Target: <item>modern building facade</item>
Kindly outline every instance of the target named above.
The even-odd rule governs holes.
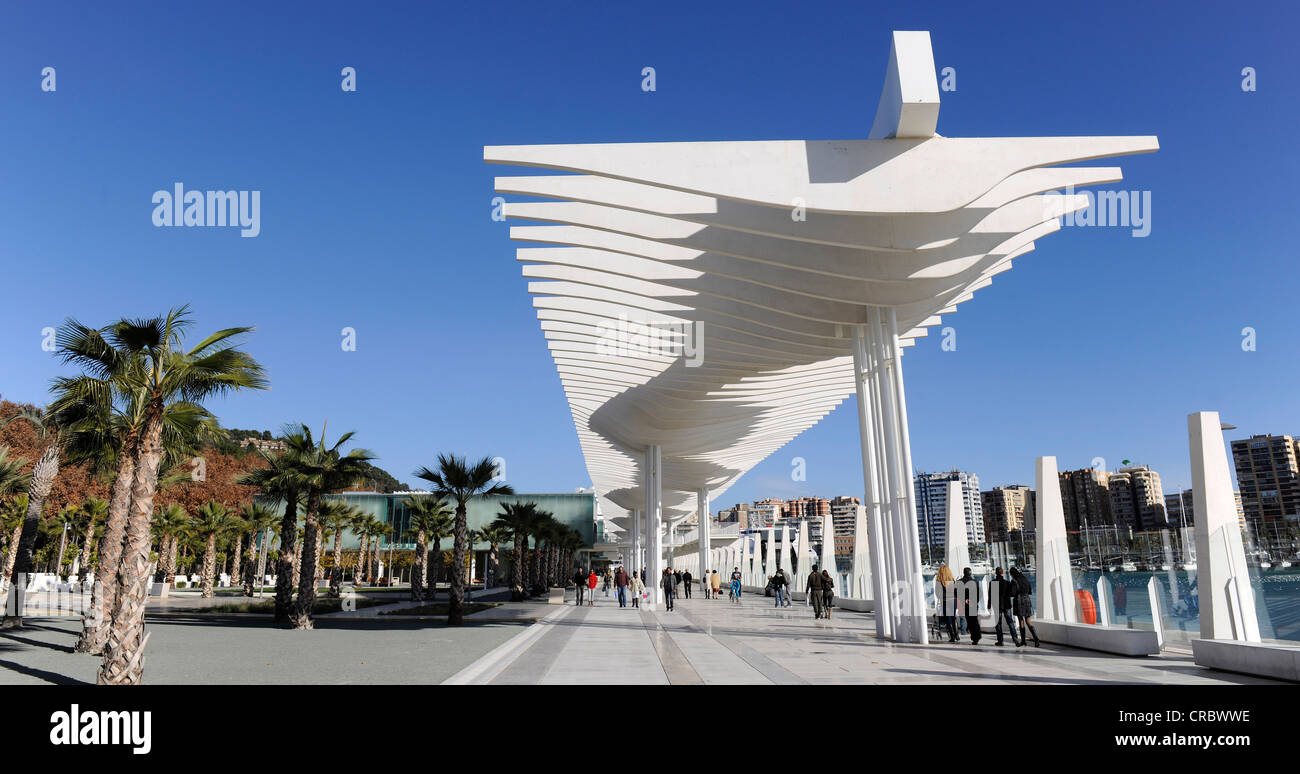
[[[1146,466],[1125,467],[1107,477],[1113,523],[1122,529],[1126,528],[1135,532],[1164,529],[1168,526],[1165,499],[1159,474]]]
[[[923,548],[929,550],[931,556],[939,556],[947,549],[947,518],[948,482],[957,481],[961,483],[968,544],[982,544],[986,542],[983,514],[983,509],[978,474],[954,470],[940,473],[918,473],[914,479],[917,507],[917,525]]]
[[[1035,494],[1033,489],[1025,485],[1010,485],[999,487],[981,493],[982,509],[986,541],[991,542],[1001,542],[1009,540],[1013,531],[1033,530],[1035,507]]]
[[[1072,531],[1100,526],[1110,526],[1115,524],[1111,509],[1111,499],[1108,485],[1109,475],[1106,471],[1094,468],[1086,468],[1078,470],[1062,471],[1059,475],[1061,496],[1065,514],[1066,529]]]
[[[1260,532],[1271,532],[1275,522],[1300,520],[1300,444],[1292,435],[1254,435],[1248,439],[1232,441],[1230,445],[1245,518],[1251,529]]]

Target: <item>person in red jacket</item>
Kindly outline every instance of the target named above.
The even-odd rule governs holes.
[[[592,569],[587,580],[588,596],[588,606],[594,606],[594,591],[598,582],[598,578],[593,568]]]

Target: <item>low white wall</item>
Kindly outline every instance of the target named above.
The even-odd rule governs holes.
[[[1154,631],[1054,621],[1034,619],[1035,630],[1042,641],[1079,648],[1130,656],[1145,656],[1159,653],[1159,644]]]
[[[1199,639],[1192,641],[1194,662],[1199,665],[1221,670],[1300,682],[1300,646],[1290,646],[1245,642],[1230,640],[1209,640]]]

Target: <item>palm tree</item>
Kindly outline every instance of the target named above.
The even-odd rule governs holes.
[[[5,593],[5,582],[10,576],[17,554],[17,548],[20,541],[23,521],[22,515],[27,506],[26,496],[19,494],[30,485],[30,474],[23,471],[29,460],[21,457],[11,456],[9,446],[0,446],[0,498],[19,496],[5,503],[0,510],[0,537],[7,536],[6,547],[6,554],[0,577],[0,598]],[[20,498],[22,502],[21,510],[16,507]]]
[[[378,572],[377,566],[381,548],[379,538],[389,538],[394,532],[392,525],[381,519],[372,518],[370,526],[372,541],[372,549],[370,555],[370,567],[368,571],[372,576]],[[392,577],[391,568],[389,568],[389,585],[392,585]]]
[[[313,441],[310,429],[302,424],[299,431],[302,441],[298,446],[291,444],[287,453],[289,466],[297,472],[303,482],[306,496],[304,519],[304,534],[300,581],[295,608],[289,614],[294,629],[311,629],[313,625],[311,616],[316,594],[316,574],[317,554],[320,550],[319,511],[322,495],[350,487],[363,477],[374,455],[364,449],[354,449],[343,455],[339,448],[353,437],[352,431],[342,434],[333,446],[327,446],[323,436],[318,443]]]
[[[512,539],[512,534],[509,528],[495,521],[478,532],[480,539],[489,543],[489,550],[487,560],[488,567],[485,576],[485,588],[494,588],[496,577],[496,571],[499,565],[498,548],[500,544]]]
[[[442,580],[444,569],[447,563],[441,546],[442,540],[454,537],[454,512],[448,506],[429,527],[428,537],[432,544],[432,548],[426,561],[425,570],[426,583],[429,599],[436,599],[437,584]]]
[[[431,536],[435,538],[435,561],[441,565],[440,540],[450,532],[452,511],[444,499],[435,495],[425,495],[406,499],[406,503],[411,513],[407,537],[413,537],[416,545],[415,565],[412,571],[411,600],[424,601],[426,585],[430,598],[436,598],[435,576],[429,554],[428,543]]]
[[[496,468],[491,458],[486,457],[473,464],[468,464],[465,458],[452,454],[439,454],[437,471],[424,467],[416,471],[415,475],[431,483],[434,494],[453,500],[456,504],[453,534],[453,562],[448,619],[448,625],[462,625],[465,581],[465,562],[468,535],[467,503],[474,496],[514,495],[514,489],[505,483],[497,483]]]
[[[371,536],[371,525],[374,519],[368,512],[358,511],[354,516],[351,526],[354,533],[358,535],[360,539],[356,564],[353,574],[353,585],[361,585],[365,580],[366,555],[369,547],[369,540]]]
[[[525,586],[525,559],[528,531],[536,517],[537,507],[535,503],[514,502],[501,504],[502,510],[492,524],[492,527],[505,531],[512,537],[514,542],[512,568],[512,601],[521,601],[527,597]]]
[[[251,598],[254,594],[254,587],[261,585],[262,568],[268,548],[268,532],[279,520],[279,515],[272,509],[256,502],[241,507],[240,518],[247,527],[249,556],[243,579],[244,596]],[[257,548],[258,534],[263,536],[260,553]],[[260,555],[262,562],[258,561]]]
[[[171,504],[156,510],[152,526],[159,539],[160,581],[167,583],[174,583],[177,566],[177,559],[180,541],[185,534],[191,520],[184,508],[178,504]]]
[[[109,508],[109,502],[89,496],[80,507],[81,522],[80,526],[83,531],[80,553],[77,564],[82,574],[88,573],[97,526],[105,517]]]
[[[16,545],[16,559],[11,575],[12,584],[9,593],[13,599],[6,601],[5,614],[0,628],[22,628],[22,605],[18,603],[18,595],[24,587],[25,576],[35,571],[34,548],[39,527],[40,516],[59,469],[61,447],[63,440],[60,424],[62,419],[56,411],[24,410],[0,424],[0,428],[14,419],[20,418],[32,423],[47,444],[32,470],[27,493],[28,503]]]
[[[216,501],[209,501],[200,507],[190,522],[189,529],[190,533],[204,541],[204,553],[202,569],[202,598],[212,598],[214,594],[214,583],[216,576],[217,540],[239,528],[239,522],[225,505]]]
[[[269,467],[254,470],[238,478],[238,483],[259,488],[263,499],[272,504],[283,504],[284,508],[278,529],[279,549],[276,566],[275,622],[288,623],[292,615],[294,587],[294,574],[299,566],[296,541],[300,497],[306,489],[306,483],[301,473],[294,465],[295,457],[313,444],[291,426],[286,426],[282,437],[288,448],[284,451],[273,455],[259,449]]]
[[[147,320],[122,320],[108,327],[107,339],[115,347],[138,355],[141,366],[134,388],[140,392],[143,417],[135,457],[136,463],[131,484],[131,501],[123,554],[117,580],[118,590],[110,625],[109,639],[97,680],[98,684],[138,684],[143,676],[144,614],[150,570],[150,527],[159,469],[164,454],[163,438],[167,404],[183,401],[196,404],[207,398],[242,389],[264,389],[267,384],[261,365],[233,344],[234,338],[252,330],[246,327],[224,329],[210,335],[188,350],[181,348],[184,334],[191,324],[187,306],[169,312],[166,317]]]
[[[128,342],[111,336],[112,326],[97,331],[69,318],[55,336],[62,362],[79,366],[83,372],[81,376],[56,378],[54,404],[63,412],[78,415],[65,448],[66,461],[87,463],[93,473],[114,478],[95,574],[99,582],[92,587],[92,614],[84,619],[84,628],[75,648],[79,652],[100,653],[107,642],[109,616],[116,607],[117,580],[124,543],[141,434],[147,416],[150,393],[146,388],[148,359]],[[193,454],[192,440],[220,432],[213,416],[199,405],[182,398],[165,404],[162,417],[163,468],[170,468]]]
[[[333,537],[332,564],[330,575],[330,595],[336,597],[340,596],[342,575],[341,563],[342,553],[342,536],[354,519],[356,509],[343,500],[325,500],[320,505],[320,520],[322,531]]]

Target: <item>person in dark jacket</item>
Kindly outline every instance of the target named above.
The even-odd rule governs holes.
[[[629,580],[628,575],[623,567],[620,565],[614,576],[614,582],[616,587],[618,601],[620,607],[626,607],[627,599],[627,588],[629,584]]]
[[[684,570],[682,574],[683,589],[684,597],[689,599],[691,596],[691,586],[693,578],[689,570]]]
[[[1025,646],[1027,633],[1033,636],[1035,643],[1035,647],[1040,647],[1040,642],[1032,623],[1033,604],[1032,589],[1027,577],[1013,566],[1010,570],[1011,579],[1016,583],[1016,595],[1014,604],[1016,616],[1019,621],[1021,638],[1019,645]]]
[[[583,603],[583,599],[587,583],[587,574],[580,568],[575,568],[575,572],[573,578],[576,588],[576,604],[580,607]]]
[[[673,576],[670,570],[665,567],[661,579],[660,584],[664,594],[666,611],[673,611],[673,599],[675,587]]]
[[[782,570],[779,567],[770,582],[771,587],[775,598],[775,607],[782,607],[785,599],[786,593],[787,582]]]
[[[978,615],[979,604],[981,596],[980,584],[973,578],[971,567],[963,568],[963,575],[959,582],[959,614],[964,616],[973,646],[978,644],[982,636]]]
[[[831,619],[831,614],[833,606],[834,592],[833,594],[834,584],[828,570],[822,569],[823,599],[823,614],[826,619]]]
[[[817,567],[814,565],[806,583],[806,591],[814,609],[816,619],[822,618],[823,596],[823,587],[822,576]]]
[[[955,625],[956,603],[956,581],[948,565],[944,564],[939,567],[935,580],[936,612],[942,624],[948,635],[948,642],[953,643],[958,642]]]
[[[995,645],[1000,646],[1004,645],[1003,630],[1003,622],[1005,621],[1013,642],[1018,648],[1020,645],[1014,620],[1014,609],[1015,585],[1014,581],[1004,577],[1003,568],[997,567],[995,571],[995,577],[990,580],[989,593],[989,604],[997,622],[995,628],[996,641]]]

